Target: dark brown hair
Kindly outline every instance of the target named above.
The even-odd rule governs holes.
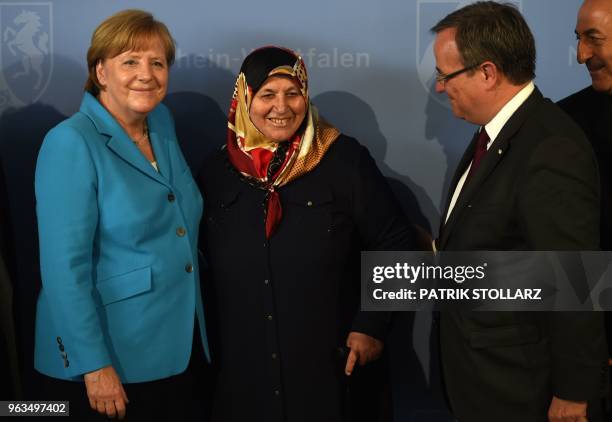
[[[514,5],[507,3],[502,4],[491,1],[480,1],[459,9],[448,15],[431,28],[431,32],[438,33],[444,29],[456,28],[456,42],[460,55],[465,66],[475,66],[486,61],[492,61],[512,84],[520,85],[535,78],[536,54],[535,42],[532,34],[524,18]]]

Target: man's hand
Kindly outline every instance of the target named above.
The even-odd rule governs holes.
[[[553,398],[548,413],[548,418],[549,422],[588,422],[587,415],[587,402],[579,402],[563,400],[553,396]]]
[[[350,349],[350,352],[347,359],[345,370],[346,375],[351,375],[355,364],[358,361],[362,366],[369,362],[378,358],[382,352],[384,345],[380,340],[362,333],[356,332],[350,332],[346,344]]]
[[[110,418],[114,418],[118,416],[119,419],[124,419],[126,412],[126,404],[129,402],[120,380],[116,372],[112,366],[107,366],[98,370],[85,374],[84,379],[90,406],[101,414],[105,414]]]

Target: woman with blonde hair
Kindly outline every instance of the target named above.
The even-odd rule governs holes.
[[[198,272],[197,236],[203,202],[177,142],[173,121],[168,109],[160,103],[167,91],[169,70],[175,55],[175,44],[166,26],[146,11],[126,10],[109,17],[95,30],[87,56],[89,74],[80,110],[51,130],[45,138],[38,157],[35,181],[40,248],[42,287],[38,300],[36,322],[35,368],[41,373],[45,399],[70,400],[70,414],[84,420],[96,417],[95,410],[103,416],[124,418],[127,412],[130,420],[181,420],[191,406],[192,373],[208,356],[208,350]]]

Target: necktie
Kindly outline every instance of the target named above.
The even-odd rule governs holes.
[[[470,169],[467,178],[468,180],[475,172],[479,166],[483,158],[487,152],[487,145],[490,139],[484,127],[482,127],[478,136],[475,150],[474,155]]]

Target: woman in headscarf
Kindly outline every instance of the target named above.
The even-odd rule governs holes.
[[[227,145],[206,163],[198,179],[207,204],[201,239],[201,245],[209,265],[211,286],[217,311],[218,348],[213,353],[219,372],[213,412],[216,421],[346,421],[347,376],[352,373],[356,364],[363,365],[381,355],[389,314],[359,311],[360,250],[414,250],[414,231],[403,215],[385,180],[365,148],[322,119],[309,99],[307,74],[303,60],[291,50],[277,47],[264,47],[253,52],[244,60],[237,80],[228,118]]]

